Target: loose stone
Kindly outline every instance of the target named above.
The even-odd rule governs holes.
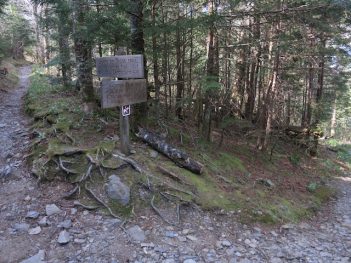
[[[29,234],[30,235],[37,235],[41,233],[41,227],[39,226],[36,227],[31,229],[30,228],[28,232]]]
[[[62,230],[64,231],[61,231],[59,235],[58,240],[57,240],[59,244],[63,245],[69,243],[70,241],[70,235],[66,230]]]
[[[60,210],[55,204],[48,204],[50,205],[46,205],[46,214],[47,216],[51,216],[55,214],[59,214],[61,212],[61,208]]]
[[[128,230],[127,228],[127,232],[133,240],[142,242],[145,241],[146,237],[144,231],[137,225],[132,227],[131,226]]]

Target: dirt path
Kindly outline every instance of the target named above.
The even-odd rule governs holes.
[[[20,68],[21,78],[19,89],[6,93],[0,93],[0,169],[1,173],[0,184],[0,262],[52,262],[109,262],[184,262],[188,263],[199,262],[330,262],[351,262],[351,177],[336,178],[335,185],[340,191],[339,198],[332,203],[321,216],[312,221],[294,225],[286,225],[281,228],[270,229],[248,226],[238,223],[235,215],[221,215],[201,212],[190,208],[180,210],[182,222],[179,226],[167,226],[151,211],[147,209],[141,214],[137,215],[125,225],[125,232],[119,227],[120,221],[95,212],[90,212],[83,209],[76,210],[71,202],[63,201],[62,195],[69,186],[62,182],[38,185],[26,167],[24,159],[26,148],[30,143],[28,136],[29,121],[25,116],[22,109],[23,102],[22,98],[28,85],[29,67]],[[67,233],[67,244],[62,245],[57,242],[60,234]],[[47,211],[47,205],[56,204],[60,210],[53,214]]]

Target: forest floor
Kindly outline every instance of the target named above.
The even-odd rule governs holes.
[[[181,223],[173,225],[166,224],[149,206],[133,211],[134,215],[125,223],[108,215],[103,211],[91,211],[75,207],[72,201],[63,199],[64,194],[73,187],[65,179],[39,183],[37,178],[32,176],[25,158],[33,141],[31,128],[34,122],[24,114],[24,97],[29,84],[30,66],[19,68],[20,81],[17,89],[0,91],[0,230],[0,262],[158,262],[334,262],[351,262],[351,176],[347,174],[333,177],[326,184],[335,188],[337,193],[316,215],[302,221],[277,225],[270,225],[247,222],[240,216],[240,211],[214,210],[204,211],[193,206],[184,206],[180,211]],[[59,244],[58,239],[67,244]],[[142,149],[134,146],[138,152]],[[56,209],[52,205],[56,205],[60,209]]]

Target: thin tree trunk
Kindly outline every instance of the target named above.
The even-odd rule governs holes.
[[[99,57],[102,57],[103,56],[102,45],[102,44],[99,40],[98,45],[98,49]],[[100,4],[100,0],[96,0],[96,10],[99,15],[100,15],[101,11]]]
[[[335,136],[336,130],[337,111],[337,97],[335,94],[335,97],[333,101],[332,108],[331,124],[330,127],[330,136],[333,137]]]
[[[165,100],[165,115],[167,118],[169,109],[168,104],[168,96],[167,73],[168,65],[167,67],[168,58],[167,60],[168,53],[167,48],[168,50],[167,37],[165,32],[163,32],[163,44],[162,63],[162,78],[164,90]],[[163,1],[161,1],[161,8],[162,22],[164,26],[165,24],[165,16],[164,12]]]
[[[62,78],[63,76],[63,84],[68,87],[71,83],[72,74],[71,69],[70,55],[69,36],[70,30],[67,26],[66,24],[66,20],[69,15],[69,11],[68,9],[67,2],[65,1],[61,1],[60,6],[57,7],[58,19],[59,19],[58,24],[58,34],[59,52],[61,64]]]
[[[147,72],[145,51],[145,47],[143,25],[143,0],[131,0],[131,10],[130,14],[131,28],[131,49],[134,54],[142,54],[144,57],[144,73],[146,80],[148,75]],[[144,103],[134,104],[134,110],[133,119],[131,127],[134,132],[137,132],[139,125],[144,125],[147,118],[148,110],[147,104],[145,101]],[[147,93],[147,97],[150,98],[150,91],[148,87]]]
[[[157,120],[159,119],[160,107],[160,86],[161,84],[159,78],[159,74],[158,55],[157,56],[158,50],[157,40],[156,29],[156,14],[157,14],[156,10],[157,0],[153,0],[152,7],[152,13],[153,33],[152,38],[153,58],[153,73],[155,89],[155,106],[157,118]]]
[[[41,49],[40,51],[41,46],[40,31],[39,20],[38,5],[39,4],[35,3],[33,5],[33,12],[35,20],[35,26],[36,44],[36,55],[35,59],[36,63],[40,63],[41,61]]]
[[[218,44],[218,38],[216,34],[216,29],[213,21],[209,30],[207,42],[207,80],[209,83],[218,82],[219,74]],[[213,105],[212,105],[215,93],[211,90],[213,89],[207,87],[205,92],[204,107],[204,111],[202,123],[202,137],[208,141],[211,141],[211,128]],[[208,10],[210,16],[216,13],[215,0],[208,0]]]
[[[77,88],[81,90],[85,102],[88,103],[94,102],[95,99],[93,86],[92,67],[92,55],[91,42],[86,38],[86,34],[82,31],[85,24],[85,16],[88,6],[84,0],[76,0],[72,1],[71,0],[73,12],[74,34],[74,39],[77,73]]]
[[[189,37],[190,39],[190,44],[189,67],[188,83],[187,92],[187,96],[189,101],[188,106],[188,112],[190,112],[192,104],[193,98],[192,90],[193,64],[193,51],[194,47],[193,40],[194,40],[193,33],[193,5],[191,5],[190,8],[190,24],[191,22],[190,29]]]
[[[266,150],[270,142],[271,133],[273,118],[275,104],[275,100],[277,92],[277,83],[279,71],[280,59],[280,52],[279,41],[275,45],[275,51],[274,47],[273,39],[269,46],[271,60],[273,60],[273,68],[267,91],[264,97],[263,107],[260,118],[261,118],[260,123],[260,127],[261,131],[264,130],[264,136],[260,133],[258,140],[258,146],[257,144],[258,149],[262,150]],[[273,35],[277,36],[280,32],[281,22],[277,21],[275,26],[272,26]],[[279,1],[279,7],[281,4]]]
[[[183,111],[182,102],[182,96],[184,88],[184,82],[182,72],[182,63],[181,42],[181,36],[180,27],[178,24],[176,31],[176,62],[177,78],[177,82],[176,87],[177,85],[176,94],[176,115],[178,119],[182,119],[182,109]],[[180,18],[180,7],[178,3],[178,22]]]

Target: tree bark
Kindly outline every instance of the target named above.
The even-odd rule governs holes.
[[[130,0],[131,6],[130,18],[131,32],[131,48],[133,54],[142,54],[144,58],[144,73],[146,80],[148,75],[147,72],[145,50],[145,46],[143,26],[143,0]],[[142,103],[136,104],[133,107],[134,111],[131,128],[135,133],[138,129],[138,126],[143,126],[146,122],[148,110],[147,103],[146,102]],[[147,97],[150,98],[150,91],[148,87],[147,93]]]
[[[159,78],[159,74],[158,53],[158,46],[157,42],[156,25],[156,19],[157,11],[156,13],[157,5],[158,0],[153,0],[152,7],[152,18],[153,30],[152,39],[153,59],[153,73],[155,89],[155,106],[157,118],[157,120],[159,119],[160,107],[160,90],[161,82]]]
[[[210,27],[207,40],[207,61],[206,68],[207,80],[207,84],[214,83],[219,81],[219,70],[218,47],[218,40],[217,33],[214,21],[212,21]],[[215,93],[212,87],[206,87],[205,91],[204,106],[204,110],[202,122],[202,136],[206,141],[211,141],[211,126],[212,118],[213,104]],[[213,16],[216,12],[216,4],[215,0],[208,0],[208,10],[209,16]]]
[[[182,151],[172,146],[167,143],[159,136],[144,129],[139,129],[139,134],[138,132],[137,137],[141,139],[148,144],[153,148],[159,152],[163,154],[173,161],[178,165],[197,174],[201,174],[203,171],[203,165],[196,161],[192,159],[189,155]]]
[[[64,0],[62,0],[60,4],[57,6],[58,20],[58,36],[59,52],[61,64],[61,68],[63,80],[63,84],[67,87],[71,85],[72,74],[71,69],[70,53],[69,38],[70,30],[68,26],[67,25],[67,17],[69,17],[69,12],[67,2]]]
[[[182,104],[182,98],[184,87],[184,81],[182,71],[182,66],[183,60],[182,62],[181,41],[181,36],[180,27],[181,26],[177,25],[176,34],[176,66],[177,76],[176,103],[176,115],[178,119],[183,119],[182,114],[183,107]],[[180,12],[181,12],[179,4],[178,5],[178,22],[180,18]]]
[[[77,72],[77,88],[81,90],[85,102],[88,103],[94,102],[95,98],[93,86],[92,65],[92,44],[89,40],[87,34],[83,30],[85,23],[85,17],[87,10],[88,6],[85,0],[75,0],[71,1],[72,5],[74,30],[73,34],[74,36],[74,41]]]

